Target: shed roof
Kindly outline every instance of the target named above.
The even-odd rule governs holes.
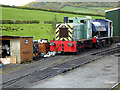
[[[107,12],[114,11],[120,9],[120,7],[116,8],[104,11]]]

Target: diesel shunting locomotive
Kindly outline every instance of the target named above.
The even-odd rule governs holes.
[[[71,52],[75,52],[77,53],[81,51],[82,49],[87,48],[91,48],[93,47],[97,48],[105,46],[108,44],[112,43],[113,41],[113,28],[112,21],[107,19],[96,19],[92,20],[90,16],[86,16],[85,18],[77,17],[69,18],[68,20],[68,17],[64,17],[64,23],[58,24],[56,26],[56,31],[55,40],[50,41],[50,51],[56,51]]]

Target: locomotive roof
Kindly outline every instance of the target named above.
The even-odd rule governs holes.
[[[111,20],[107,19],[92,19],[93,22],[100,21],[111,22],[113,22]]]
[[[86,18],[80,17],[75,17],[69,18],[69,20],[73,19],[77,19],[82,20],[91,19],[91,17],[89,16],[84,17]]]

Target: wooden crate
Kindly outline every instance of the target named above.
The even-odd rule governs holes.
[[[39,43],[39,52],[42,51],[40,52],[46,53],[50,50],[49,43]]]

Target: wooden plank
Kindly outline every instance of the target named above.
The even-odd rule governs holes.
[[[32,61],[33,59],[33,38],[21,38],[21,48],[20,46],[21,51],[20,56],[21,54],[21,62]],[[24,41],[28,40],[28,41],[27,45],[26,42]]]
[[[49,43],[39,43],[39,52],[42,51],[43,53],[47,53],[49,50]]]
[[[16,56],[10,56],[10,63],[16,64],[17,63],[16,60]]]

